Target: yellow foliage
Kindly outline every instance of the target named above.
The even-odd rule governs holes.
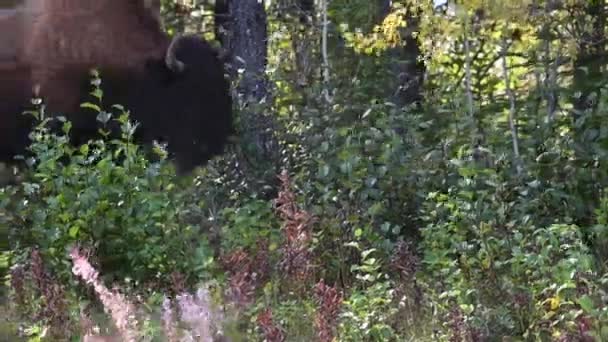
[[[560,297],[558,296],[554,296],[556,297],[552,297],[549,299],[550,309],[551,311],[555,311],[559,308],[561,301]]]
[[[402,43],[401,29],[407,26],[405,18],[406,13],[405,9],[396,9],[385,17],[381,24],[375,26],[371,32],[366,34],[360,31],[354,32],[347,32],[345,26],[342,27],[344,37],[348,45],[354,49],[357,53],[372,54],[379,55],[387,49],[394,47]]]

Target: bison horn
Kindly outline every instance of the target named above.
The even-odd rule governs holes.
[[[176,50],[179,44],[180,36],[175,36],[172,40],[166,52],[165,61],[166,64],[169,69],[176,72],[182,72],[185,68],[185,64],[181,61],[177,59],[176,54]]]

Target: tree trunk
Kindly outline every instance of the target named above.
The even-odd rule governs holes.
[[[593,108],[591,101],[590,96],[594,91],[599,89],[599,83],[602,79],[602,68],[605,63],[603,59],[604,53],[604,45],[605,37],[604,30],[606,22],[605,1],[601,0],[590,0],[586,7],[586,14],[594,21],[590,31],[584,32],[581,37],[580,48],[579,54],[574,64],[574,89],[581,95],[574,99],[575,118],[577,117],[584,111]]]
[[[224,48],[228,48],[229,44],[227,33],[231,31],[229,26],[230,20],[230,15],[228,5],[229,0],[216,0],[214,7],[214,29],[215,39],[221,42]]]
[[[395,78],[394,92],[391,97],[393,102],[400,107],[407,106],[413,104],[419,104],[422,99],[422,89],[424,72],[425,72],[424,64],[419,61],[420,49],[417,41],[413,34],[418,30],[418,19],[415,12],[408,11],[407,26],[402,31],[402,37],[404,37],[404,42],[400,45],[390,50],[389,53],[393,60],[391,64]],[[391,5],[391,0],[380,0],[379,9],[382,19],[390,13]]]
[[[313,77],[314,66],[313,59],[314,53],[313,40],[310,36],[314,27],[315,8],[313,0],[298,0],[298,10],[299,26],[297,34],[294,35],[292,39],[292,44],[295,55],[297,85],[303,87],[309,86]]]
[[[300,18],[301,22],[308,22],[312,20],[312,16],[314,15],[314,5],[315,1],[313,0],[298,0],[298,5],[301,12],[300,13]]]
[[[228,28],[226,33],[220,33],[223,45],[227,50],[228,70],[232,79],[237,81],[235,99],[240,108],[239,129],[242,153],[241,166],[248,169],[243,173],[248,176],[253,187],[261,189],[274,189],[278,167],[279,154],[278,143],[274,134],[274,121],[272,117],[264,114],[264,108],[270,103],[269,99],[268,82],[265,73],[267,62],[267,18],[263,2],[248,0],[230,0],[226,2],[228,16],[220,20],[222,27]]]

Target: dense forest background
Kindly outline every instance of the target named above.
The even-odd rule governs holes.
[[[539,0],[434,2],[410,0],[271,0],[165,1],[162,12],[168,32],[198,32],[214,43],[225,60],[233,94],[238,136],[227,152],[189,177],[176,177],[169,161],[149,161],[125,140],[68,151],[63,137],[42,132],[32,146],[39,159],[20,185],[5,186],[0,193],[0,220],[9,242],[2,258],[5,276],[0,339],[14,340],[95,340],[93,334],[123,340],[182,341],[608,341],[608,174],[607,3],[599,0]],[[55,160],[69,153],[73,162],[59,169]],[[129,158],[129,167],[114,157],[119,150]],[[91,153],[103,160],[96,164],[83,162]]]

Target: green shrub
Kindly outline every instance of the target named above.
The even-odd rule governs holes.
[[[442,322],[449,322],[455,308],[465,313],[467,326],[475,333],[487,336],[526,336],[540,338],[567,336],[578,338],[586,334],[597,336],[601,333],[600,322],[605,320],[605,310],[601,306],[600,283],[595,267],[593,254],[586,244],[580,226],[559,223],[538,227],[533,221],[528,212],[531,199],[525,191],[505,196],[508,183],[491,174],[470,174],[445,193],[431,193],[424,211],[427,223],[422,232],[423,239],[421,247],[424,252],[424,269],[422,274],[435,292],[430,296],[440,309]]]
[[[356,288],[344,301],[344,306],[339,327],[339,341],[397,341],[397,335],[390,324],[397,311],[394,299],[395,295],[392,281],[381,270],[380,260],[373,256],[377,252],[373,249],[361,252],[362,263],[358,265],[353,265],[352,270],[361,284],[361,288]]]
[[[51,132],[47,125],[53,120],[45,117],[44,107],[33,113],[39,122],[31,134],[33,141],[30,147],[33,156],[28,161],[27,179],[19,185],[3,189],[0,200],[5,214],[4,221],[9,227],[11,247],[26,254],[33,248],[38,249],[52,274],[63,281],[71,279],[70,266],[66,261],[67,250],[76,243],[93,248],[102,274],[111,279],[121,281],[127,279],[138,282],[167,283],[171,272],[179,272],[191,279],[197,277],[200,269],[196,256],[207,252],[200,250],[205,242],[194,227],[185,223],[182,217],[186,207],[177,188],[172,167],[165,159],[162,149],[158,149],[160,160],[152,163],[141,148],[132,141],[136,126],[130,122],[128,112],[124,111],[116,119],[93,103],[82,105],[98,111],[97,118],[102,124],[101,137],[75,148],[68,143],[71,123],[62,119],[62,133]],[[110,136],[106,127],[115,122],[120,126],[121,136],[115,139]],[[93,93],[100,101],[104,93],[97,87]],[[94,79],[93,84],[100,85],[100,79]]]
[[[244,203],[239,207],[227,207],[222,210],[222,218],[224,223],[223,234],[222,247],[227,250],[231,250],[242,247],[242,248],[255,250],[261,240],[265,240],[269,242],[271,250],[275,250],[281,242],[281,236],[278,222],[273,210],[271,202],[254,199]]]

